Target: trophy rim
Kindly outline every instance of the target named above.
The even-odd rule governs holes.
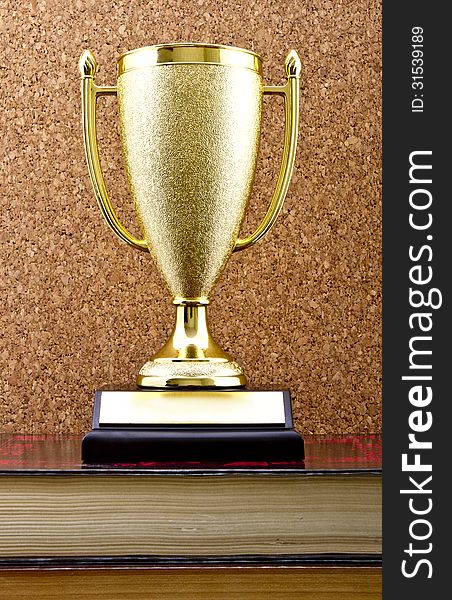
[[[180,64],[204,64],[230,66],[246,68],[262,76],[262,57],[253,51],[234,46],[207,43],[187,42],[177,42],[145,46],[128,51],[120,55],[117,60],[118,76],[128,71],[157,65]]]

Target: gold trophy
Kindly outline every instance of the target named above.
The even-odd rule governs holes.
[[[216,423],[215,417],[229,411],[229,416],[219,419],[223,423],[237,423],[230,414],[235,411],[239,423],[260,423],[256,408],[260,406],[267,415],[267,424],[281,418],[287,403],[280,396],[272,402],[249,396],[266,392],[245,392],[239,397],[232,390],[245,387],[246,379],[241,367],[214,340],[208,329],[206,310],[212,290],[231,254],[252,246],[271,229],[282,207],[294,165],[298,127],[300,59],[293,49],[285,60],[287,82],[282,86],[264,86],[262,76],[262,59],[256,53],[238,48],[212,44],[178,43],[144,47],[122,54],[118,60],[118,78],[116,87],[102,87],[95,84],[97,64],[91,51],[84,51],[79,62],[82,79],[82,118],[86,159],[96,199],[107,223],[118,237],[131,246],[152,255],[171,292],[176,311],[175,325],[169,340],[140,370],[137,382],[139,389],[157,392],[123,398],[117,403],[105,396],[102,421],[109,424],[194,424]],[[239,233],[252,190],[259,145],[264,94],[283,96],[285,109],[285,127],[283,156],[275,190],[264,218],[252,234],[241,240]],[[96,98],[107,95],[118,95],[120,134],[128,181],[143,239],[137,239],[120,223],[108,195],[99,159],[96,132]],[[155,397],[175,406],[171,416],[164,416],[150,406]],[[208,413],[207,422],[202,419],[202,412]],[[162,396],[162,391],[171,390],[171,394]]]

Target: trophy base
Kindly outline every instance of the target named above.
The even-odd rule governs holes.
[[[256,464],[256,466],[277,464],[282,467],[291,465],[302,466],[304,458],[304,443],[302,437],[293,429],[276,429],[266,428],[252,429],[236,428],[178,429],[173,427],[160,430],[156,429],[131,430],[125,429],[93,430],[84,437],[82,444],[82,460],[84,464],[132,464],[153,466],[173,464],[182,466],[188,464],[235,466]]]
[[[170,463],[182,464],[190,463],[231,465],[258,463],[302,466],[304,458],[304,441],[293,427],[290,396],[288,391],[220,390],[132,390],[104,389],[96,392],[92,431],[85,436],[82,443],[82,459],[85,464],[102,464],[147,463],[151,466]]]

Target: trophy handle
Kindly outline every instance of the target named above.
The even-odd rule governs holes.
[[[252,246],[259,240],[271,229],[279,214],[286,196],[293,170],[297,143],[299,110],[299,81],[301,70],[301,62],[296,50],[291,50],[285,59],[285,68],[287,79],[285,86],[264,86],[264,94],[277,95],[283,96],[284,100],[285,116],[284,147],[281,165],[275,189],[268,210],[256,230],[250,235],[243,239],[237,239],[233,251],[239,251]]]
[[[93,82],[97,69],[97,63],[93,55],[89,50],[85,50],[80,58],[79,65],[81,76],[82,116],[83,133],[85,153],[89,172],[95,196],[102,213],[107,223],[116,235],[124,242],[140,250],[149,252],[146,241],[135,238],[123,227],[118,218],[111,203],[106,187],[99,158],[98,150],[96,124],[96,106],[98,96],[117,95],[117,87],[100,87]]]

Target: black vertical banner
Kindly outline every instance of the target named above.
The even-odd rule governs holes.
[[[400,2],[385,0],[383,7],[383,444],[384,448],[383,479],[383,598],[433,599],[448,596],[448,546],[451,518],[450,501],[450,457],[452,446],[449,416],[452,394],[446,383],[447,370],[452,372],[450,340],[452,335],[450,318],[452,238],[450,223],[451,192],[446,186],[446,178],[452,170],[448,145],[451,129],[449,89],[450,23],[446,16],[447,3],[418,1]]]

